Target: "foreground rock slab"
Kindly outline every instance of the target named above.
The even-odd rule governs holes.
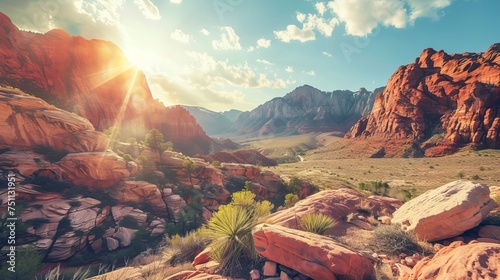
[[[361,205],[363,204],[369,207],[371,212],[380,214],[385,213],[391,214],[402,205],[402,201],[392,198],[377,196],[366,197],[362,194],[352,189],[343,188],[341,189],[322,191],[297,202],[293,207],[275,213],[269,216],[269,223],[280,225],[285,227],[299,229],[299,219],[309,213],[321,213],[336,219],[338,221],[349,214],[358,211]]]
[[[490,211],[496,207],[496,203],[489,196],[490,192],[488,186],[466,181],[454,181],[438,188],[427,192],[406,203],[393,214],[392,223],[397,223],[401,224],[404,230],[413,232],[420,238],[430,241],[435,241],[457,236],[470,229],[478,225],[487,216]]]
[[[442,279],[500,279],[500,244],[486,243],[480,243],[472,242],[466,245],[462,242],[458,241],[453,243],[449,246],[442,249],[431,259],[427,257],[423,259],[414,267],[410,273],[404,275],[401,279],[406,280],[427,279],[425,280]]]
[[[339,243],[329,238],[319,235],[275,225],[263,224],[256,227],[253,233],[254,245],[257,252],[268,259],[293,269],[314,279],[368,279],[374,275],[374,269],[369,259],[362,254],[351,250]]]

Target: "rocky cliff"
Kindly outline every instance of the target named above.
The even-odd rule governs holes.
[[[297,88],[283,97],[275,98],[259,106],[255,109],[249,112],[242,113],[235,123],[235,129],[240,132],[265,134],[274,133],[292,134],[297,133],[336,131],[347,132],[351,126],[363,116],[370,112],[375,95],[382,89],[376,89],[375,92],[370,92],[363,88],[356,92],[347,91],[342,91],[324,92],[310,86],[305,85]]]
[[[449,54],[431,49],[427,49],[411,64],[399,68],[390,78],[385,90],[377,96],[371,114],[361,119],[347,134],[345,138],[353,138],[359,141],[366,141],[384,148],[386,156],[395,156],[417,154],[424,154],[428,156],[438,156],[448,154],[463,146],[469,145],[480,148],[500,148],[500,44],[494,44],[484,53]]]
[[[31,93],[57,107],[80,115],[89,120],[96,129],[101,131],[113,125],[118,125],[124,137],[131,136],[143,137],[146,131],[152,128],[159,128],[167,138],[179,146],[178,149],[188,154],[207,153],[212,143],[203,130],[189,114],[181,108],[169,109],[159,102],[153,99],[144,74],[127,60],[121,50],[115,45],[109,42],[98,40],[87,40],[81,37],[74,37],[61,30],[53,30],[45,34],[39,34],[21,31],[5,15],[0,13],[0,85],[12,86]]]
[[[0,177],[0,181],[7,182],[7,178],[15,178],[17,230],[16,235],[16,245],[32,244],[43,256],[45,261],[52,262],[68,260],[78,263],[100,262],[129,254],[133,257],[139,244],[159,238],[166,232],[172,233],[192,229],[211,217],[211,212],[217,210],[218,206],[227,202],[232,192],[243,189],[246,181],[251,181],[254,191],[260,199],[273,199],[282,202],[286,191],[285,185],[279,177],[270,171],[262,171],[257,166],[248,164],[222,163],[218,166],[213,166],[200,159],[186,157],[181,153],[166,151],[160,154],[141,144],[117,143],[117,147],[129,156],[122,158],[107,148],[109,141],[105,134],[95,130],[92,124],[84,118],[51,105],[41,99],[14,89],[0,87]],[[7,213],[8,189],[6,184],[0,188],[0,213]],[[0,234],[0,247],[7,246],[7,235]],[[178,107],[170,110],[181,115],[189,113]],[[2,224],[6,221],[4,216],[0,220]]]

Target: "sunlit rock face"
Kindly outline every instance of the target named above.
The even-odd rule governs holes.
[[[308,85],[304,85],[295,89],[283,97],[277,97],[261,105],[249,112],[242,113],[236,121],[234,126],[237,131],[248,133],[275,134],[275,133],[286,134],[333,131],[345,132],[363,116],[367,115],[370,111],[374,101],[375,95],[384,88],[376,89],[373,93],[363,88],[356,92],[347,91],[342,91],[324,92]]]
[[[100,40],[87,40],[81,37],[74,37],[61,30],[53,30],[44,34],[39,34],[21,31],[5,15],[0,13],[0,85],[15,87],[39,97],[57,107],[77,114],[89,120],[96,129],[101,131],[118,123],[122,136],[143,136],[151,128],[159,128],[167,138],[177,144],[177,149],[189,154],[207,154],[212,142],[195,120],[187,111],[179,107],[169,109],[153,98],[144,74],[126,59],[122,51],[113,43]]]
[[[427,156],[437,156],[449,154],[466,145],[482,148],[500,148],[500,44],[494,44],[484,53],[449,54],[431,49],[426,49],[414,63],[399,68],[390,79],[385,90],[377,96],[371,114],[359,121],[345,137],[368,142],[385,148],[386,157],[403,155],[403,150],[411,145]]]

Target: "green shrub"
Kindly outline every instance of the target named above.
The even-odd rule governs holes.
[[[287,208],[290,208],[294,206],[299,200],[299,199],[298,195],[290,193],[285,196],[284,206]]]
[[[477,175],[474,175],[470,178],[473,180],[480,180],[481,179],[479,175],[475,174]]]
[[[252,230],[262,217],[268,216],[273,206],[269,201],[255,202],[255,194],[248,191],[242,191],[233,194],[231,204],[220,206],[218,210],[209,221],[207,227],[207,233],[214,239],[210,245],[212,249],[211,254],[212,258],[218,262],[220,273],[230,276],[244,276],[248,275],[248,271],[244,271],[256,264],[260,258],[259,254],[255,250],[253,244]]]
[[[2,261],[2,266],[0,272],[0,279],[35,279],[36,272],[40,269],[42,265],[42,261],[43,257],[38,253],[33,245],[31,245],[24,247],[16,247],[16,259],[15,272],[8,271],[8,265]]]
[[[322,235],[329,229],[333,227],[338,224],[338,221],[328,216],[321,213],[310,213],[305,215],[300,219],[299,223],[306,231]]]

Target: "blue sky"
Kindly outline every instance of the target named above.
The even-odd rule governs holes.
[[[217,111],[232,109],[249,110],[274,97],[284,95],[300,85],[308,84],[325,91],[340,89],[356,90],[362,87],[372,90],[385,84],[393,72],[401,65],[412,63],[423,49],[430,47],[451,53],[484,51],[492,44],[500,41],[500,0],[363,0],[304,1],[274,0],[40,0],[35,1],[19,0],[0,0],[0,11],[8,15],[21,28],[43,33],[54,28],[62,28],[74,35],[113,41],[123,49],[128,58],[146,72],[153,95],[168,105],[180,104],[202,106]]]

